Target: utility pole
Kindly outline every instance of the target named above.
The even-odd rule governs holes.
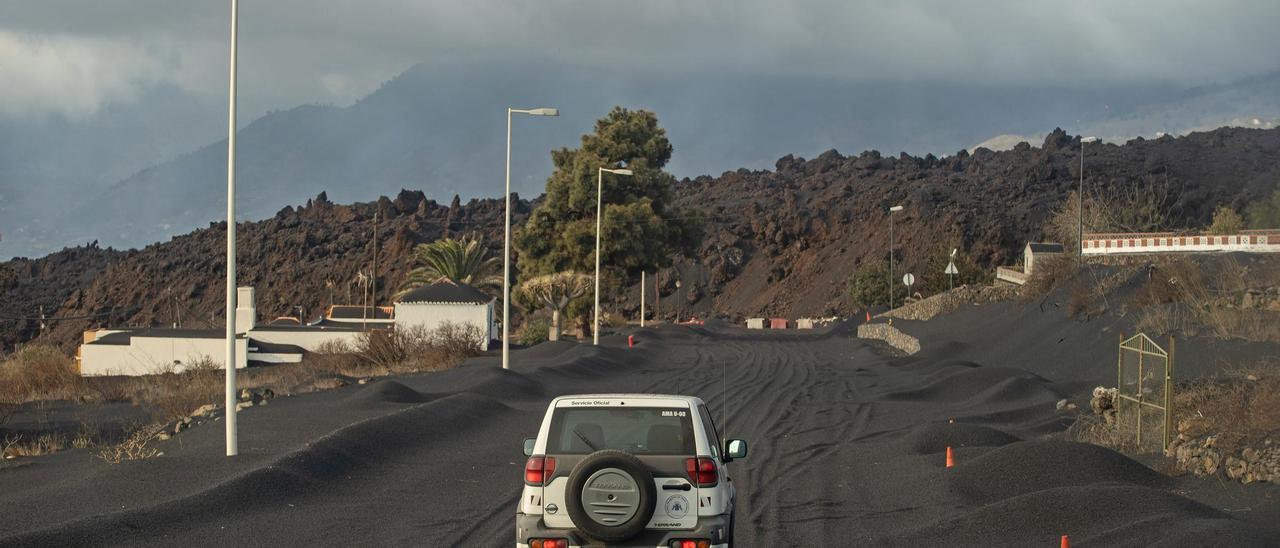
[[[1083,194],[1084,172],[1084,162],[1085,144],[1091,142],[1098,141],[1097,137],[1081,137],[1081,144],[1080,169],[1080,179],[1078,191],[1078,263],[1083,264]]]
[[[894,262],[893,213],[899,211],[903,211],[903,206],[899,205],[889,208],[889,243],[890,241],[889,252],[889,306],[890,311],[894,308],[894,298],[893,294],[895,285],[894,272]]]
[[[227,456],[237,456],[238,450],[236,406],[237,402],[236,379],[236,309],[237,305],[236,266],[235,181],[237,64],[238,0],[231,0],[231,38],[229,84],[228,156],[227,169],[227,244],[226,281],[225,370],[225,443]]]
[[[503,290],[502,343],[502,369],[509,369],[510,310],[511,248],[511,190],[510,179],[512,114],[517,113],[535,116],[560,116],[557,108],[516,109],[508,107],[507,111],[506,156],[505,166],[504,219],[503,283]]]

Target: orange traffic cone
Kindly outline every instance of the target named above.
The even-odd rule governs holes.
[[[868,311],[866,313],[866,321],[867,323],[871,322],[871,316],[868,309]]]
[[[955,463],[954,454],[952,447],[948,446],[946,449],[946,467],[950,468],[954,467]]]
[[[628,344],[629,348],[634,346],[634,335],[628,335]]]
[[[1060,548],[1070,548],[1070,544],[1068,535],[1062,535],[1061,538]]]

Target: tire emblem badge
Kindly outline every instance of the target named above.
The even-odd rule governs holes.
[[[665,511],[668,516],[675,519],[681,519],[688,513],[688,501],[683,495],[675,495],[667,499],[665,506]]]
[[[552,502],[545,507],[546,512],[550,514],[556,514],[558,511],[558,506]]]

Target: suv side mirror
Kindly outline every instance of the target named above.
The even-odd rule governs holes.
[[[727,442],[725,454],[731,459],[742,459],[746,457],[748,453],[747,443],[743,440],[737,439],[732,439]]]
[[[536,442],[536,438],[525,438],[523,442],[523,452],[525,456],[532,456],[533,454]]]

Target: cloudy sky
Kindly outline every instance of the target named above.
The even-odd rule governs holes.
[[[348,104],[414,63],[515,61],[529,64],[550,63],[582,69],[625,67],[647,77],[716,72],[878,81],[971,83],[994,86],[1083,86],[1162,83],[1184,86],[1226,81],[1278,69],[1280,3],[1273,0],[988,1],[896,0],[782,2],[775,0],[689,1],[472,0],[468,1],[378,0],[244,0],[241,9],[242,105],[247,116],[303,103]],[[137,101],[153,86],[172,86],[193,97],[212,102],[225,100],[229,1],[117,0],[3,0],[0,4],[0,82],[5,82],[0,117],[89,116],[107,104]]]
[[[668,170],[680,177],[771,167],[786,153],[812,157],[826,150],[948,154],[980,144],[1038,142],[1055,127],[1112,141],[1231,125],[1274,128],[1280,121],[1280,0],[972,0],[635,0],[242,0],[240,19],[240,128],[259,121],[259,152],[272,150],[241,177],[275,193],[255,201],[257,218],[326,190],[341,201],[370,200],[409,186],[439,201],[497,195],[505,107],[546,104],[563,110],[556,123],[520,121],[512,187],[523,195],[537,195],[551,169],[547,150],[570,145],[613,105],[654,110],[676,148]],[[230,0],[0,0],[0,257],[38,254],[89,241],[138,246],[204,225],[218,216],[219,198],[211,193],[226,176],[218,141],[225,139]],[[339,115],[292,112],[298,105],[348,106],[383,90]],[[175,205],[136,185],[168,173],[150,183],[179,198]],[[348,172],[298,170],[332,160]],[[129,212],[102,207],[110,199],[125,200]]]

